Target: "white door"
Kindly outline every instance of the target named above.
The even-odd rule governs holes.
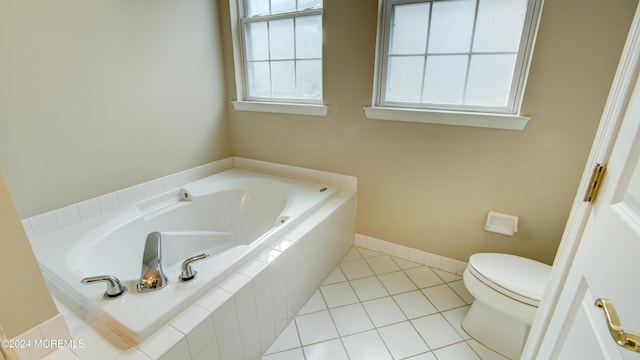
[[[636,78],[609,160],[607,172],[598,198],[594,204],[556,306],[536,357],[538,359],[640,359],[640,352],[634,352],[617,345],[610,333],[603,309],[594,306],[597,298],[610,298],[624,331],[640,333],[640,85]]]

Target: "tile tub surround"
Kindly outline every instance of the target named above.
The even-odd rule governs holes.
[[[355,191],[358,179],[349,176],[241,158],[227,158],[119,191],[23,220],[26,233],[30,236],[43,234],[110,210],[152,197],[198,179],[235,167],[293,179],[314,182],[343,189],[341,193],[332,199],[314,214],[282,237],[282,241],[267,253],[263,253],[221,284],[212,299],[221,305],[236,298],[236,291],[253,284],[253,275],[270,280],[271,276],[258,274],[295,269],[295,275],[288,274],[285,282],[274,281],[274,286],[280,286],[274,293],[283,297],[276,300],[286,303],[285,312],[279,312],[292,317],[305,300],[303,289],[309,288],[307,298],[313,290],[313,283],[320,283],[323,270],[316,266],[325,267],[324,273],[328,273],[352,244],[355,220]],[[131,351],[131,344],[108,328],[54,286],[51,291],[74,336],[78,338],[76,331],[82,328],[89,339],[99,339],[100,347],[109,351],[88,351],[91,341],[84,342],[81,349],[62,349],[53,353],[54,358],[74,358],[82,353],[87,358],[94,358],[87,355],[96,352],[101,354],[99,358],[114,358],[125,350],[135,353],[143,346],[144,342]],[[321,257],[304,250],[305,263],[317,265],[299,272],[296,258],[288,253],[277,261],[287,248],[308,250],[315,243],[323,244],[323,249],[316,249]],[[175,343],[175,332],[166,329],[158,332],[162,345],[173,344],[177,352],[182,347],[179,342]],[[171,358],[171,352],[149,350],[155,346],[148,346],[150,358]],[[30,359],[41,358],[43,354],[34,355],[25,352],[18,354],[21,358]],[[288,321],[280,319],[273,329],[280,331]],[[23,335],[34,334],[39,330],[35,327]],[[65,332],[69,338],[68,330],[57,332],[59,339]],[[211,314],[217,310],[206,303]],[[186,331],[183,326],[181,335],[184,341]],[[310,276],[305,281],[299,280],[300,276]],[[181,326],[173,324],[173,330]],[[331,238],[324,240],[324,234]],[[261,290],[267,289],[263,283]]]
[[[211,359],[235,360],[260,358],[353,244],[356,193],[349,191],[337,195],[317,212],[286,234],[283,238],[222,282],[150,337],[136,346],[132,345],[77,304],[57,288],[51,290],[56,304],[67,321],[75,340],[84,340],[85,347],[79,349],[60,349],[45,359],[156,359],[173,360],[196,359],[200,360]]]
[[[199,179],[233,168],[243,169],[291,179],[317,183],[342,189],[357,191],[357,177],[297,167],[238,157],[230,157],[213,162],[127,188],[41,214],[23,220],[23,226],[28,237],[39,235],[70,225],[105,212],[153,197]]]

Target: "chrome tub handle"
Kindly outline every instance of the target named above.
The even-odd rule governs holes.
[[[194,256],[187,259],[182,263],[181,270],[181,274],[178,279],[182,282],[187,282],[193,280],[197,274],[197,272],[192,270],[191,265],[193,262],[205,259],[209,256],[207,253],[205,253],[198,255]]]
[[[102,275],[100,276],[82,278],[81,283],[85,285],[90,285],[99,282],[107,282],[107,289],[103,295],[103,298],[108,300],[115,299],[123,295],[127,292],[127,287],[121,284],[121,283],[115,276],[109,275]]]

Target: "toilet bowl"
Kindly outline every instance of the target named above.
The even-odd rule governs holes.
[[[533,260],[508,254],[488,253],[479,253],[471,256],[467,267],[463,275],[464,283],[468,291],[476,298],[462,322],[463,329],[473,338],[484,345],[499,353],[512,359],[520,358],[521,353],[535,316],[551,270],[550,266]]]

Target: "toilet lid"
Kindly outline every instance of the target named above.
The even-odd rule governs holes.
[[[551,271],[551,266],[533,260],[513,255],[494,253],[481,253],[470,256],[469,264],[475,271],[491,282],[509,291],[529,299],[534,300],[537,304],[541,299]]]

